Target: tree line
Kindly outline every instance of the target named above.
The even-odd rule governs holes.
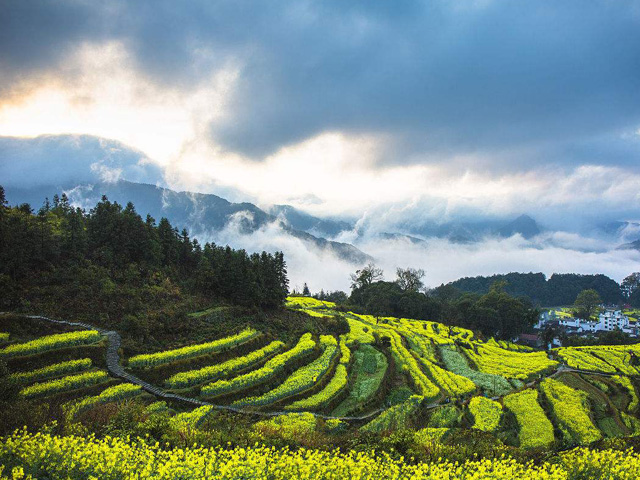
[[[385,281],[383,271],[374,265],[370,264],[351,275],[351,291],[350,296],[343,292],[322,292],[313,296],[322,300],[336,301],[342,309],[371,314],[378,317],[391,316],[434,321],[476,330],[487,336],[492,336],[504,339],[511,339],[532,328],[538,318],[539,312],[528,298],[517,298],[506,292],[506,282],[495,282],[485,294],[464,292],[450,285],[444,285],[435,289],[428,290],[424,288],[423,280],[425,273],[422,269],[409,268],[396,270],[396,278],[392,281]]]
[[[150,294],[161,290],[168,295],[177,291],[248,307],[274,308],[283,305],[288,293],[288,282],[286,264],[282,252],[253,254],[212,243],[201,244],[195,239],[191,239],[186,229],[180,231],[164,217],[158,222],[148,214],[143,220],[131,202],[124,206],[104,198],[88,211],[71,205],[65,193],[46,201],[36,213],[29,204],[8,206],[3,189],[0,185],[0,307],[7,309],[26,307],[40,295],[51,296],[60,290],[61,301],[72,301],[72,297],[107,301],[108,292],[119,288],[121,302],[143,303],[145,298],[138,298],[143,288]]]
[[[591,275],[571,274],[553,274],[547,279],[543,273],[509,273],[502,275],[467,277],[456,280],[449,285],[462,291],[483,294],[488,293],[492,285],[498,281],[506,281],[505,292],[515,296],[526,296],[537,305],[546,307],[565,305],[571,305],[581,291],[593,289],[597,291],[603,302],[607,304],[619,304],[624,300],[623,293],[620,285],[614,280],[602,274]]]

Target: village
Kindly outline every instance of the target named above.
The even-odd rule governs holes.
[[[638,321],[633,310],[623,310],[616,306],[601,305],[598,312],[588,319],[580,318],[569,308],[557,308],[545,310],[540,314],[538,322],[533,328],[537,331],[535,335],[523,335],[522,341],[541,343],[542,332],[549,329],[555,333],[550,343],[554,346],[562,346],[561,338],[572,336],[590,337],[597,336],[605,332],[610,332],[618,330],[634,338],[638,338]]]

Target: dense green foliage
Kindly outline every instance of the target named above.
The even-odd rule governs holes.
[[[489,276],[466,277],[447,284],[464,292],[482,294],[487,293],[492,285],[497,281],[506,281],[505,292],[515,296],[526,296],[540,306],[572,305],[580,291],[591,289],[596,290],[604,303],[611,304],[618,304],[622,299],[622,293],[619,285],[613,279],[601,274],[592,275],[570,274],[552,274],[548,280],[543,273],[511,273]]]
[[[282,252],[253,254],[209,243],[201,246],[197,240],[191,240],[186,230],[179,232],[164,218],[157,224],[151,216],[142,219],[131,202],[124,207],[104,197],[90,212],[72,207],[64,194],[51,204],[47,201],[36,215],[28,204],[12,207],[6,204],[4,190],[0,188],[0,308],[18,308],[35,303],[55,312],[79,313],[91,303],[92,309],[119,319],[140,313],[144,303],[160,292],[174,298],[182,292],[207,298],[226,300],[238,305],[272,308],[283,304],[288,291],[286,268]]]
[[[512,296],[504,291],[504,283],[496,283],[483,295],[471,294],[461,295],[459,291],[451,291],[445,287],[436,290],[428,295],[414,290],[403,290],[398,282],[377,281],[360,285],[353,289],[349,302],[354,307],[377,316],[388,316],[437,321],[479,331],[486,335],[509,339],[532,327],[538,319],[538,312],[528,300]]]

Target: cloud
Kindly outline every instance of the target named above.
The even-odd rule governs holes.
[[[487,275],[512,272],[542,272],[549,276],[554,273],[581,273],[585,274],[604,273],[619,282],[637,267],[640,261],[640,252],[631,250],[612,250],[605,244],[596,240],[569,234],[559,233],[530,242],[517,235],[507,239],[489,238],[475,244],[457,244],[444,239],[430,238],[425,244],[416,244],[404,239],[385,240],[368,236],[355,245],[375,258],[376,264],[385,270],[385,280],[394,280],[397,267],[423,268],[426,272],[425,285],[432,287],[466,276]],[[276,222],[268,224],[249,235],[243,233],[241,217],[221,231],[201,231],[197,237],[203,241],[213,241],[221,245],[229,244],[251,252],[283,250],[285,254],[291,285],[299,290],[306,281],[312,291],[341,289],[348,292],[350,283],[349,276],[357,267],[339,259],[329,252],[319,250],[285,233]]]
[[[266,251],[271,252],[280,251],[284,252],[290,283],[290,288],[301,291],[303,285],[306,281],[314,291],[323,289],[345,288],[343,279],[347,279],[355,267],[350,263],[340,259],[327,250],[320,249],[285,232],[278,222],[270,222],[248,235],[242,224],[247,221],[246,212],[240,212],[221,230],[207,230],[205,225],[196,235],[200,242],[214,242],[219,245],[231,245],[237,249],[244,249],[250,253]]]
[[[59,136],[41,136],[31,139],[26,139],[11,137],[0,137],[0,176],[3,186],[11,188],[31,189],[46,186],[69,187],[77,184],[103,181],[110,182],[121,178],[136,182],[159,184],[163,183],[163,172],[154,164],[150,163],[144,154],[116,141],[81,135],[61,135]]]
[[[187,91],[199,86],[230,62],[241,66],[235,89],[227,94],[231,106],[223,117],[209,121],[208,136],[223,148],[260,161],[283,147],[332,131],[385,136],[386,144],[377,161],[386,164],[461,162],[464,166],[496,169],[527,168],[531,163],[569,165],[584,162],[584,150],[597,138],[603,151],[599,164],[630,165],[628,157],[607,153],[626,149],[623,136],[636,132],[640,123],[640,96],[637,89],[640,49],[640,11],[636,1],[556,2],[546,0],[530,3],[499,1],[482,2],[402,1],[390,6],[382,2],[183,2],[178,6],[172,1],[122,1],[100,4],[71,0],[57,3],[4,1],[0,15],[0,64],[6,91],[22,91],[43,78],[58,77],[71,81],[79,70],[69,62],[80,48],[117,42],[125,49],[137,74],[160,88]]]
[[[487,242],[486,262],[472,247],[434,243],[424,251],[411,248],[418,266],[427,258],[440,265],[436,247],[443,248],[443,258],[463,258],[471,269],[525,267],[515,252],[540,261],[543,269],[564,257],[578,268],[580,260],[617,274],[628,253],[612,252],[592,230],[601,222],[640,219],[640,89],[640,7],[637,1],[480,1],[258,2],[243,0],[218,2],[153,0],[101,2],[66,0],[55,2],[0,1],[0,136],[0,174],[3,184],[34,188],[42,184],[124,179],[166,184],[176,189],[216,193],[234,201],[250,201],[263,205],[289,203],[319,216],[336,215],[355,220],[364,232],[414,231],[425,226],[436,228],[448,222],[493,222],[528,213],[554,234],[538,245]],[[242,245],[285,242],[295,260],[296,281],[306,278],[302,265],[337,285],[318,261],[323,254],[309,251],[272,229],[244,238],[228,236]],[[384,259],[394,259],[393,244],[373,243],[370,248]],[[623,233],[631,240],[638,230],[629,225]],[[507,252],[500,264],[499,249]],[[444,270],[432,279],[446,278]]]
[[[512,272],[542,272],[548,275],[555,273],[603,273],[619,281],[631,272],[640,260],[640,252],[608,250],[600,252],[584,252],[567,246],[537,245],[528,243],[518,236],[507,239],[489,239],[482,242],[467,245],[451,243],[445,240],[433,239],[429,241],[426,247],[401,241],[377,241],[368,245],[358,245],[379,260],[388,277],[393,277],[396,266],[422,268],[427,272],[425,280],[426,285],[435,286],[466,276],[487,275]]]

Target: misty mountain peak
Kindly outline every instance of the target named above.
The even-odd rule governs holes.
[[[497,233],[501,236],[507,238],[517,234],[522,235],[525,239],[529,239],[541,233],[541,229],[535,220],[528,215],[522,214],[514,220],[508,223],[499,229]]]

